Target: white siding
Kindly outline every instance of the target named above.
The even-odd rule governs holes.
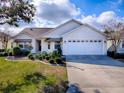
[[[117,53],[124,53],[124,48],[122,48],[122,41],[123,41],[122,39],[117,49]],[[112,41],[108,41],[107,43],[108,49],[108,51],[113,51],[112,45]],[[108,45],[109,45],[109,46],[108,47]]]
[[[118,45],[117,53],[124,53],[124,48],[122,48],[122,44],[123,40],[121,40],[119,47]]]
[[[90,28],[86,26],[82,26],[81,28],[74,31],[73,30],[71,34],[71,32],[63,37],[65,38],[63,39],[73,39],[71,38],[75,39],[73,38],[80,39],[80,38],[83,39],[81,38],[86,39],[90,39],[88,40],[93,39],[105,39],[105,37],[99,33]]]
[[[48,49],[48,42],[45,42],[45,39],[42,39],[41,42],[41,48],[42,46],[41,50],[43,50],[41,52],[45,51],[49,53],[49,52],[53,52],[55,50],[54,47],[54,42],[50,42],[50,49]]]
[[[69,23],[62,26],[51,32],[44,36],[44,37],[55,38],[60,38],[61,35],[70,31],[80,26],[81,25],[73,21],[72,21],[70,22]]]

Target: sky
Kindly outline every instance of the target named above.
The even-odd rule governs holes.
[[[31,2],[36,8],[37,9],[36,14],[33,21],[29,24],[22,22],[21,21],[20,26],[19,28],[13,27],[8,27],[12,30],[14,30],[14,33],[17,33],[23,29],[27,27],[55,27],[68,20],[74,18],[72,19],[76,19],[84,23],[86,23],[95,27],[99,29],[101,29],[100,26],[105,23],[112,19],[115,19],[119,21],[123,21],[124,23],[124,0],[32,0],[32,2]],[[3,29],[9,26],[7,25],[3,25],[5,26],[1,26],[0,28]]]
[[[81,13],[85,15],[85,16],[89,15],[93,15],[94,14],[98,16],[103,12],[108,11],[112,11],[118,14],[118,16],[123,16],[124,14],[123,10],[124,12],[124,0],[71,0],[69,1],[73,3],[77,6],[75,7],[79,7],[81,9]]]

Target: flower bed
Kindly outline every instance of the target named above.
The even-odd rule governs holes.
[[[43,52],[40,54],[33,54],[31,52],[28,56],[29,59],[34,60],[39,60],[45,62],[47,62],[53,65],[54,63],[54,65],[57,64],[61,65],[65,65],[65,60],[66,59],[62,58],[61,54],[60,54],[56,51],[54,51],[50,53],[44,52]]]

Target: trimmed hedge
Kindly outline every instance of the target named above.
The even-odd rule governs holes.
[[[13,55],[16,56],[20,56],[21,54],[21,49],[18,47],[14,47],[13,50]]]
[[[20,47],[14,47],[13,50],[13,55],[16,56],[28,56],[30,53],[30,51],[25,49],[21,49]]]
[[[25,49],[21,49],[21,55],[24,56],[28,56],[30,53],[30,51]]]
[[[116,53],[116,55],[113,51],[109,52],[108,50],[107,55],[107,56],[117,59],[124,59],[124,54],[122,53],[123,54],[119,53]]]
[[[56,58],[55,61],[57,64],[64,64],[63,60],[60,58]]]

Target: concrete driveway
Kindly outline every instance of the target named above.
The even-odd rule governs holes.
[[[112,59],[106,56],[68,56],[67,59],[67,69],[68,77],[70,84],[70,85],[74,85],[78,87],[82,92],[83,93],[124,93],[124,63],[122,63],[118,61]],[[75,91],[74,93],[76,93]]]

